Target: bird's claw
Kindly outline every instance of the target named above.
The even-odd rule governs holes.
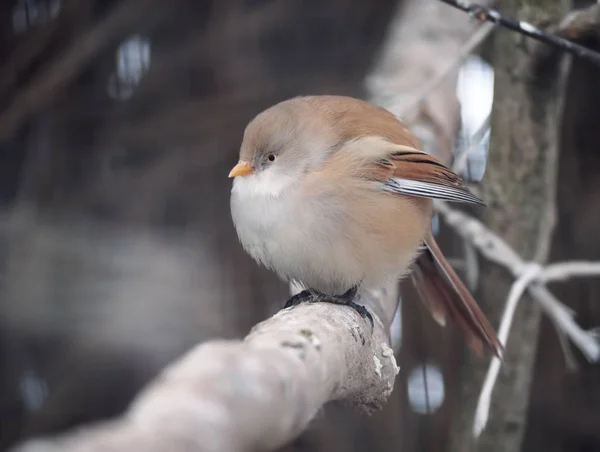
[[[309,302],[315,295],[314,293],[308,290],[304,290],[294,295],[286,301],[285,305],[284,305],[283,309],[294,307],[304,302]]]
[[[295,295],[288,299],[284,306],[284,309],[294,307],[302,303],[307,302],[312,303],[323,302],[345,306],[347,306],[353,309],[363,318],[367,319],[371,326],[372,331],[374,327],[374,321],[372,315],[365,306],[358,304],[353,301],[358,290],[358,286],[354,286],[342,295],[333,295],[321,293],[313,290],[305,290]]]

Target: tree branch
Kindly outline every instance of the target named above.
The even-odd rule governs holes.
[[[372,334],[368,323],[350,308],[324,303],[301,305],[295,308],[281,311],[269,319],[257,325],[243,341],[211,341],[198,346],[169,367],[142,392],[121,419],[89,427],[60,437],[30,441],[16,447],[13,452],[52,452],[98,451],[109,452],[134,450],[157,451],[188,451],[190,447],[199,452],[239,452],[275,449],[289,442],[301,432],[326,402],[341,399],[368,412],[380,408],[392,391],[395,377],[399,370],[389,343],[387,329],[375,314],[375,326]]]
[[[541,306],[544,310],[561,328],[578,347],[590,362],[600,361],[600,344],[597,339],[580,328],[573,319],[573,313],[562,303],[555,298],[544,285],[545,281],[564,279],[569,275],[585,275],[598,274],[600,264],[590,263],[573,262],[549,265],[547,271],[541,266],[539,272],[529,279],[527,286],[532,296]],[[529,272],[532,264],[525,261],[503,240],[480,222],[457,210],[450,208],[446,203],[436,202],[435,207],[445,220],[458,234],[471,243],[489,260],[509,270],[515,277],[520,278]]]
[[[487,7],[482,5],[463,0],[441,0],[442,2],[466,12],[472,15],[482,22],[487,21],[498,25],[551,46],[573,55],[584,59],[600,66],[600,54],[591,49],[561,37],[569,35],[553,35],[527,22],[521,20],[517,20],[502,14],[496,10]]]
[[[552,319],[558,330],[565,333],[590,362],[598,362],[600,358],[600,343],[597,332],[583,330],[574,320],[574,314],[543,285],[547,281],[565,279],[571,276],[600,274],[600,264],[587,262],[556,263],[545,269],[537,263],[527,263],[504,241],[478,221],[459,211],[450,208],[446,203],[436,202],[435,206],[445,219],[463,238],[471,243],[488,259],[508,269],[517,279],[512,285],[501,321],[498,336],[505,347],[518,302],[524,292],[528,290],[533,299],[537,301],[547,315]],[[473,430],[475,437],[479,437],[488,422],[491,403],[491,396],[500,368],[501,361],[493,357],[477,405]]]

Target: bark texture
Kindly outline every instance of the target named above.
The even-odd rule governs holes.
[[[380,408],[392,391],[395,377],[399,370],[388,341],[387,328],[377,318],[372,334],[369,323],[349,308],[320,303],[282,311],[254,328],[244,341],[213,341],[200,345],[167,369],[141,393],[123,417],[112,422],[90,427],[54,439],[31,441],[15,448],[13,452],[92,451],[112,452],[133,450],[160,451],[236,452],[272,450],[287,443],[298,436],[324,404],[331,400],[344,400],[369,412]]]
[[[550,240],[555,220],[556,172],[557,151],[564,76],[560,58],[541,45],[519,34],[499,29],[494,36],[492,61],[495,71],[495,89],[491,128],[491,143],[486,174],[482,182],[482,196],[488,207],[482,211],[482,217],[487,226],[500,235],[526,259],[541,262],[547,260]],[[524,296],[517,311],[506,349],[505,364],[493,394],[490,422],[478,441],[474,441],[472,431],[474,409],[488,363],[468,358],[462,394],[464,405],[453,435],[453,450],[519,451],[524,433],[529,390],[531,381],[541,313],[539,308]],[[567,1],[513,0],[502,2],[502,12],[541,27],[558,23],[567,11]],[[490,319],[497,327],[513,279],[505,270],[490,264],[483,267],[479,300],[484,301]]]

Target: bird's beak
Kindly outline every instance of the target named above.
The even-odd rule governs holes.
[[[237,164],[233,167],[228,176],[230,178],[240,176],[244,176],[253,173],[254,169],[249,163],[240,160]]]

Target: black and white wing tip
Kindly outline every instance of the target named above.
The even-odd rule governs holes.
[[[451,202],[455,202],[470,203],[485,206],[483,201],[472,193],[465,187],[456,187],[436,184],[431,182],[419,181],[401,178],[390,178],[383,183],[383,189],[391,192],[413,196],[435,199],[439,199]]]

